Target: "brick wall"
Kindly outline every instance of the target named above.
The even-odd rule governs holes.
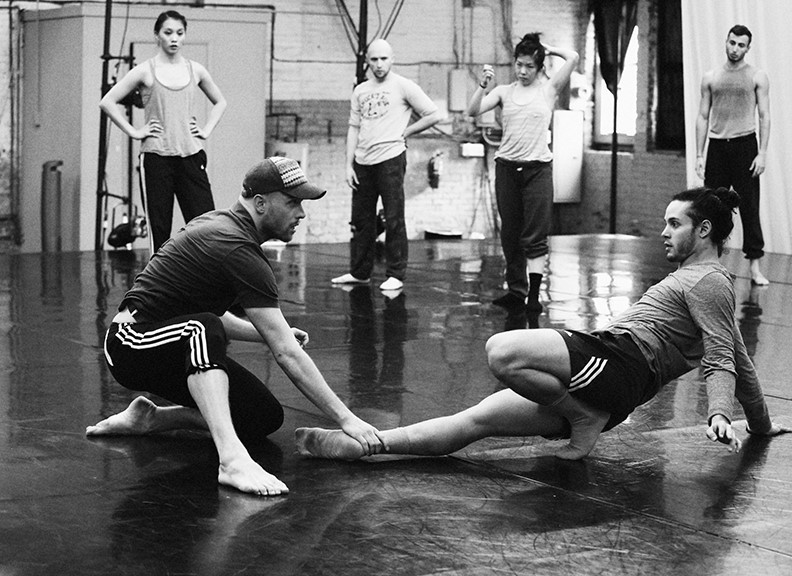
[[[344,181],[344,152],[350,94],[354,83],[355,55],[334,0],[275,0],[273,83],[268,109],[275,114],[267,122],[268,138],[296,139],[309,145],[308,175],[328,188],[328,198],[309,208],[305,242],[346,242],[349,237],[350,193]],[[587,2],[580,0],[512,0],[511,19],[504,24],[504,5],[500,0],[474,0],[467,9],[461,1],[413,0],[406,2],[388,37],[395,50],[395,71],[418,82],[441,107],[447,106],[449,70],[460,67],[468,70],[468,97],[472,91],[481,63],[497,63],[497,82],[511,82],[511,49],[524,33],[540,30],[546,43],[575,47],[585,60],[588,21]],[[491,194],[482,160],[459,157],[459,144],[468,138],[477,139],[473,125],[458,112],[451,112],[443,129],[449,136],[423,135],[411,138],[408,154],[407,195],[407,221],[409,238],[422,237],[426,229],[443,229],[490,236],[493,230]],[[650,11],[652,0],[639,0],[639,105],[638,130],[633,151],[619,153],[617,233],[654,234],[669,196],[685,186],[684,158],[677,154],[652,151],[646,136],[650,94]],[[557,205],[553,229],[558,234],[601,232],[609,231],[611,152],[588,149],[584,153],[582,198],[579,203]],[[426,171],[428,160],[438,151],[444,152],[439,188],[430,189],[427,182]],[[378,19],[375,3],[369,3],[369,38],[375,35]],[[357,23],[359,3],[353,0],[345,2],[353,19]],[[384,23],[393,3],[380,3]],[[587,67],[581,60],[580,73]]]
[[[268,94],[268,110],[274,114],[267,122],[267,137],[301,141],[309,145],[309,176],[328,187],[329,193],[320,210],[311,208],[304,241],[345,242],[349,237],[349,191],[344,181],[344,152],[349,96],[354,83],[356,53],[344,28],[336,0],[272,0],[275,11],[271,60],[273,84]],[[438,2],[434,0],[412,0],[406,2],[388,37],[395,50],[395,71],[418,82],[441,107],[447,106],[449,71],[458,67],[468,71],[467,97],[472,91],[481,63],[496,63],[498,83],[511,81],[511,48],[525,32],[541,31],[547,43],[574,46],[585,60],[588,17],[586,0],[483,0]],[[421,237],[426,229],[460,231],[464,234],[493,234],[492,200],[483,160],[459,157],[459,144],[468,138],[477,139],[473,125],[458,112],[450,112],[443,128],[445,137],[434,133],[411,138],[408,160],[407,191],[408,232],[411,238]],[[640,32],[638,130],[633,151],[619,153],[617,232],[637,234],[654,234],[669,196],[686,185],[683,155],[653,151],[647,138],[651,89],[651,9],[656,0],[639,0],[639,28]],[[587,149],[584,155],[582,197],[580,203],[557,205],[553,229],[558,234],[609,231],[611,152]],[[0,119],[0,221],[11,212],[7,160],[9,146],[7,112]],[[394,2],[369,3],[369,37],[376,35],[378,23],[386,20]],[[430,156],[442,150],[443,171],[438,189],[429,188],[425,175]],[[360,2],[348,0],[344,3],[356,23]],[[0,63],[6,62],[9,55],[0,48]],[[0,74],[0,79],[7,91],[8,78]],[[587,64],[582,60],[579,71],[584,72]],[[227,0],[235,5],[246,1]]]
[[[492,199],[483,158],[461,158],[458,143],[445,138],[427,137],[410,139],[407,155],[408,173],[405,180],[406,218],[408,238],[423,238],[426,231],[462,233],[467,239],[473,235],[488,237],[492,235]],[[345,155],[343,138],[335,138],[330,141],[315,140],[309,144],[308,170],[310,178],[328,189],[327,197],[307,207],[305,242],[345,242],[350,238],[349,223],[351,211],[351,193],[345,181]],[[442,152],[439,185],[436,189],[430,187],[427,175],[427,165],[431,157],[438,152]]]
[[[651,153],[639,150],[631,153],[619,152],[617,162],[617,203],[616,232],[635,235],[650,235],[660,231],[663,213],[671,195],[685,188],[684,159],[675,154],[667,153]],[[556,211],[556,233],[608,233],[610,226],[611,167],[611,152],[589,150],[584,153],[583,192],[580,204],[558,205]]]
[[[309,145],[309,176],[326,186],[330,192],[319,210],[311,206],[305,241],[342,242],[348,241],[349,191],[344,181],[344,152],[349,100],[355,77],[355,51],[343,25],[336,0],[272,0],[275,11],[271,60],[272,85],[268,93],[267,137],[301,141]],[[498,83],[511,82],[511,51],[515,42],[526,32],[541,31],[547,43],[575,47],[585,61],[588,17],[586,0],[492,0],[452,1],[412,0],[406,2],[388,37],[395,50],[395,71],[418,82],[442,108],[447,105],[449,72],[457,67],[468,71],[467,98],[473,90],[481,63],[496,63]],[[473,125],[458,112],[450,112],[441,137],[436,132],[411,138],[408,160],[407,193],[408,230],[411,238],[421,237],[426,229],[460,230],[465,234],[492,234],[491,198],[483,160],[459,157],[459,144],[467,139],[477,139]],[[668,197],[685,186],[684,158],[680,155],[652,151],[646,135],[649,115],[650,79],[651,6],[656,0],[639,0],[639,28],[640,32],[638,130],[633,151],[619,154],[617,232],[654,234]],[[587,150],[584,155],[583,192],[580,203],[557,205],[554,233],[608,232],[610,199],[610,152]],[[7,150],[7,125],[0,124],[0,217],[9,211],[8,180],[2,167]],[[369,3],[369,37],[376,35],[378,22],[385,22],[394,2]],[[429,158],[438,151],[444,152],[439,188],[431,189],[427,184],[426,169]],[[357,24],[359,3],[355,0],[344,2]],[[578,71],[586,70],[586,62],[582,61]]]

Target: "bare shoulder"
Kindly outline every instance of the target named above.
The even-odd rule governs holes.
[[[769,86],[769,78],[767,74],[764,70],[755,67],[753,75],[754,84],[758,87],[765,87]]]
[[[125,77],[136,84],[144,84],[150,87],[153,83],[153,76],[150,62],[147,60],[132,68]]]
[[[190,60],[193,70],[194,74],[200,79],[209,78],[211,77],[208,71],[205,66],[198,62],[193,60]]]
[[[717,73],[718,69],[710,69],[703,74],[701,82],[702,88],[707,88],[711,87]]]
[[[506,84],[504,85],[499,85],[495,87],[490,91],[488,95],[492,97],[492,96],[497,97],[499,101],[503,101],[504,97],[512,84]]]

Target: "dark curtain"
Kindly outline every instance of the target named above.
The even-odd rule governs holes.
[[[595,33],[597,44],[601,75],[605,81],[610,92],[615,95],[623,68],[626,51],[637,20],[637,8],[638,0],[591,0],[591,9],[594,16]]]
[[[680,0],[665,0],[657,6],[658,27],[657,32],[656,93],[655,97],[654,142],[656,149],[685,151],[683,55],[681,4]]]

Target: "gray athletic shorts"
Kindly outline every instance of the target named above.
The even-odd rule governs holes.
[[[624,421],[633,410],[653,397],[660,388],[646,359],[629,334],[623,333],[598,332],[588,333],[560,329],[556,331],[563,337],[570,355],[571,379],[568,387],[571,394],[576,398],[592,406],[611,413],[611,417],[605,428],[607,430]]]

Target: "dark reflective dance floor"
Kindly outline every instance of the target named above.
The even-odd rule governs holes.
[[[265,349],[252,344],[232,344],[231,355],[262,377],[286,408],[286,423],[253,456],[292,489],[288,496],[264,500],[217,486],[217,456],[209,438],[183,435],[87,439],[84,427],[124,408],[135,395],[114,383],[105,366],[100,344],[114,309],[146,257],[145,253],[0,255],[0,575],[445,575],[787,575],[792,574],[792,435],[769,440],[748,439],[736,456],[705,439],[706,396],[696,372],[671,384],[620,427],[602,435],[592,454],[582,462],[564,462],[550,456],[555,443],[543,439],[489,438],[447,458],[378,457],[358,464],[306,459],[294,454],[294,429],[299,426],[333,426],[288,381]],[[495,332],[520,326],[595,328],[636,300],[644,289],[670,271],[659,239],[590,236],[553,238],[543,298],[547,308],[538,318],[512,317],[489,303],[502,289],[502,262],[496,242],[446,241],[412,242],[407,283],[402,293],[387,299],[376,287],[383,279],[381,266],[371,286],[346,290],[330,286],[330,279],[346,271],[347,245],[272,247],[286,318],[311,334],[310,353],[338,395],[361,417],[384,429],[467,408],[500,387],[485,365],[484,342]],[[792,426],[792,257],[770,255],[764,261],[770,287],[751,288],[742,256],[731,252],[725,262],[736,274],[739,324],[763,382],[772,416]],[[745,440],[744,422],[736,423]]]

